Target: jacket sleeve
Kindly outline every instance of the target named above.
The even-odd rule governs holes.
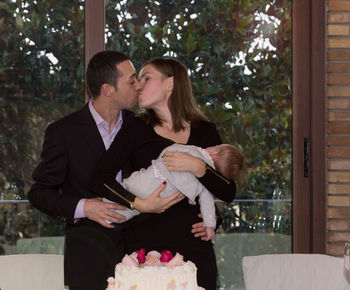
[[[28,194],[28,198],[32,205],[39,210],[51,216],[63,221],[73,223],[75,209],[80,197],[68,194],[64,195],[60,192],[67,174],[68,162],[68,153],[66,149],[63,137],[59,129],[53,124],[46,128],[40,162],[33,172],[33,180],[34,182]]]
[[[197,179],[213,194],[213,195],[221,200],[229,203],[232,202],[235,196],[236,192],[236,185],[234,181],[232,180],[227,179],[224,177],[217,171],[212,168],[208,165],[206,166],[206,170],[205,175]]]

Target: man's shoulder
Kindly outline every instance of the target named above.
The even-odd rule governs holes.
[[[92,118],[91,114],[89,110],[88,105],[84,105],[83,107],[55,121],[48,126],[50,128],[68,128],[85,121],[85,122],[92,121],[88,119]]]

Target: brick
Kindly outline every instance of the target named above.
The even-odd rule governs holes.
[[[328,169],[331,170],[350,170],[350,160],[328,160],[327,165],[328,163]]]
[[[345,36],[349,35],[350,29],[350,27],[345,25],[329,25],[328,28],[328,35],[336,35]]]
[[[327,126],[327,133],[330,134],[350,134],[350,124],[346,124],[340,123],[342,124],[337,124],[329,123]]]
[[[329,50],[327,54],[327,59],[330,60],[350,60],[350,51],[348,50]]]
[[[348,220],[330,220],[327,222],[327,226],[328,230],[337,231],[350,231],[350,221]]]
[[[328,121],[350,121],[350,112],[346,112],[340,111],[338,112],[329,112],[328,115]]]
[[[350,232],[329,232],[328,235],[328,242],[346,242],[350,240]]]
[[[336,97],[334,96],[341,97],[350,97],[350,87],[346,86],[339,86],[341,87],[335,86],[330,86],[332,87],[328,87],[328,89],[327,93],[329,97]]]
[[[343,62],[339,63],[328,63],[327,68],[327,72],[336,72],[343,73],[350,72],[350,62]]]
[[[328,85],[329,84],[337,85],[343,85],[350,84],[350,75],[342,74],[329,74],[327,78]]]
[[[328,101],[327,105],[328,109],[350,109],[350,98],[348,99],[340,99],[336,100],[332,99]]]
[[[328,216],[328,218],[350,218],[350,208],[327,208]]]
[[[350,149],[346,148],[329,148],[327,151],[327,157],[330,158],[350,158]]]
[[[328,206],[337,206],[339,207],[344,206],[349,207],[350,205],[350,195],[348,196],[341,196],[335,195],[337,196],[329,196],[328,199]],[[350,194],[350,191],[349,192]]]
[[[332,39],[328,39],[328,47],[331,48],[350,48],[350,38],[330,38]]]
[[[344,243],[340,243],[342,244],[327,244],[327,250],[326,250],[328,255],[339,256],[343,256],[344,250]]]
[[[338,11],[343,11],[350,10],[350,2],[348,1],[329,1],[328,8],[329,11],[333,10]]]
[[[328,182],[350,182],[350,172],[335,172],[329,171],[328,174]]]
[[[329,13],[328,14],[328,23],[346,23],[350,22],[350,13],[345,13],[331,12]]]
[[[348,184],[328,184],[328,193],[331,194],[349,194],[350,196],[350,185]],[[344,206],[342,203],[341,206]]]

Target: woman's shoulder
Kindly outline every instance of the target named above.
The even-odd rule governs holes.
[[[191,125],[192,129],[199,130],[203,130],[217,131],[216,124],[210,121],[204,120],[199,120]]]
[[[196,124],[191,125],[190,145],[191,144],[196,145],[204,148],[207,147],[217,145],[221,143],[221,139],[217,129],[215,123],[208,121],[201,120]]]
[[[123,123],[130,127],[134,127],[142,130],[148,128],[152,128],[148,125],[147,125],[145,121],[141,118],[140,118],[138,114],[134,112],[126,110],[123,110]]]

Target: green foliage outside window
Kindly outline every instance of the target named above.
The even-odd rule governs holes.
[[[84,10],[83,1],[68,1],[52,0],[41,0],[21,1],[3,0],[0,4],[0,200],[16,200],[27,199],[26,194],[30,187],[32,171],[39,160],[44,132],[48,124],[84,105],[84,36],[83,32],[84,22]],[[37,211],[24,203],[10,204],[0,204],[0,244],[15,244],[17,239],[43,235],[63,235],[62,224],[57,222],[45,215],[39,215]]]

